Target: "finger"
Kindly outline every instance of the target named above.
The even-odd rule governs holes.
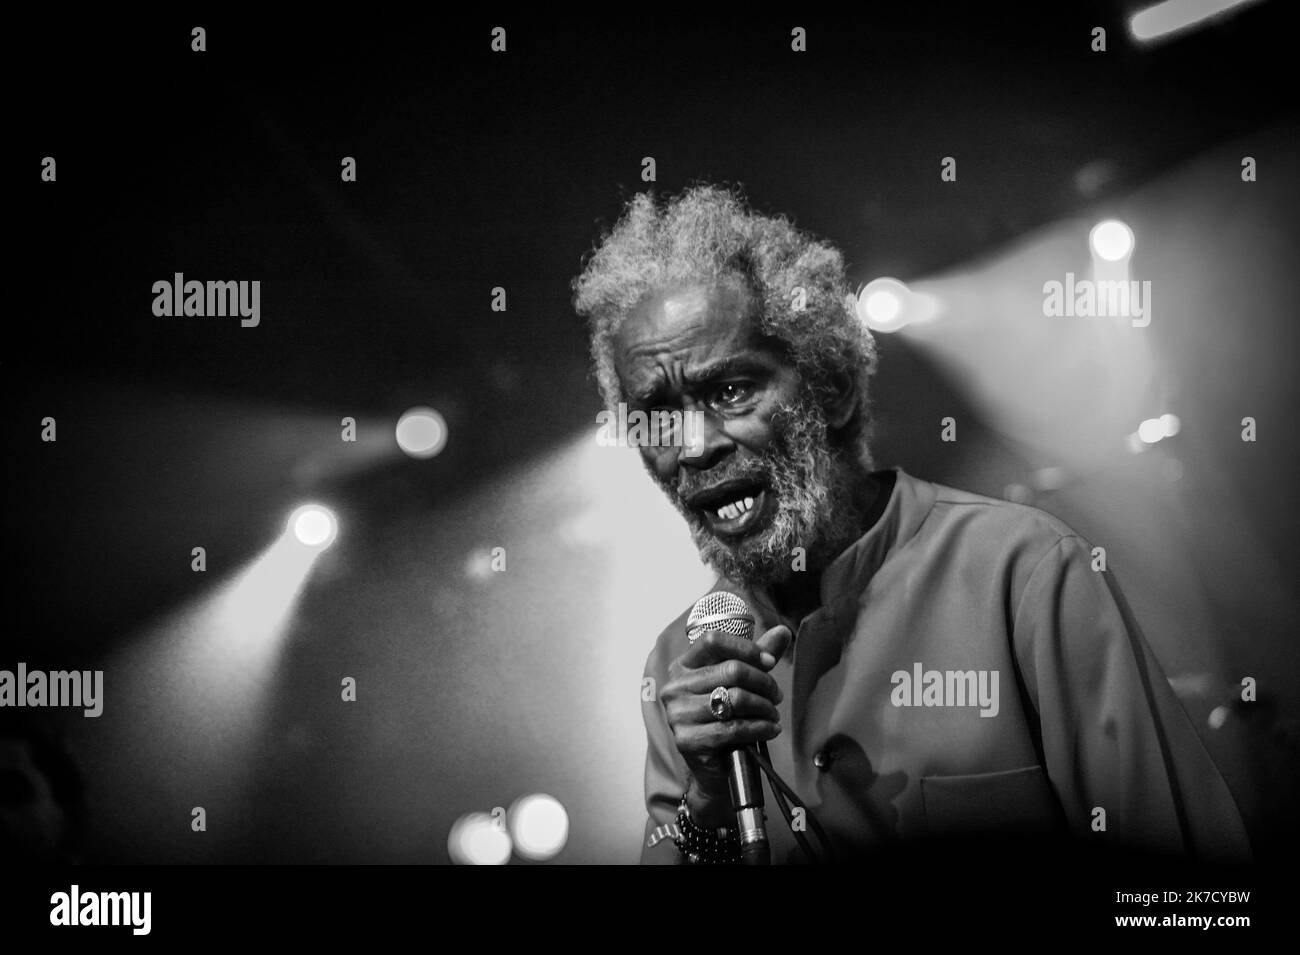
[[[772,739],[781,734],[781,725],[768,720],[758,719],[738,719],[724,722],[715,722],[707,724],[689,724],[676,727],[675,734],[677,749],[684,755],[723,753],[762,741]]]
[[[768,699],[751,691],[735,687],[728,687],[732,713],[731,719],[761,719],[779,723],[780,715],[775,705]],[[678,712],[682,721],[695,723],[720,722],[711,709],[711,692],[707,694],[694,694],[681,700]]]
[[[757,648],[770,654],[774,658],[774,662],[782,658],[792,641],[792,634],[789,627],[782,625],[777,625],[763,633],[754,643]]]
[[[695,641],[680,659],[684,667],[694,669],[730,659],[738,659],[757,667],[765,669],[775,664],[775,659],[763,660],[764,649],[757,647],[753,641],[737,635],[724,633],[720,631],[705,631]]]
[[[775,703],[781,702],[783,695],[775,679],[763,670],[738,660],[733,659],[683,673],[677,683],[677,689],[690,693],[706,694],[719,686],[745,689],[758,694]]]

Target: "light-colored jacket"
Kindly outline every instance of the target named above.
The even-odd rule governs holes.
[[[759,618],[756,633],[782,622],[792,625],[796,639],[772,672],[783,692],[780,736],[768,743],[774,767],[813,811],[837,846],[837,854],[854,855],[901,839],[1061,829],[1096,844],[1228,862],[1249,859],[1249,843],[1236,804],[1138,628],[1112,575],[1093,569],[1092,546],[1062,522],[1040,510],[944,487],[895,470],[895,487],[877,522],[826,569],[821,582],[822,607],[797,624],[773,618],[769,605],[723,579],[715,586],[744,595]],[[642,704],[648,739],[645,786],[648,814],[641,862],[676,864],[682,859],[666,830],[674,821],[687,774],[657,697]],[[685,612],[660,635],[644,671],[662,687],[671,661],[686,650]],[[767,804],[773,863],[805,861],[768,792]]]

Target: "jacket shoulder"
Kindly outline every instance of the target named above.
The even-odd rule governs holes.
[[[1083,537],[1059,517],[1037,507],[990,497],[934,483],[935,492],[934,510],[945,519],[960,522],[969,521],[978,525],[981,530],[1005,540],[1034,541],[1051,548],[1064,537]]]

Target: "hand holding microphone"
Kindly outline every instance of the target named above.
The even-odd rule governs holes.
[[[784,625],[773,627],[752,641],[753,619],[744,600],[722,591],[704,598],[692,612],[688,630],[694,638],[689,648],[670,665],[661,697],[677,747],[692,774],[686,802],[693,822],[708,828],[741,827],[743,841],[746,822],[739,822],[734,795],[751,804],[757,794],[757,818],[762,819],[761,785],[756,768],[746,771],[743,747],[775,737],[782,731],[776,705],[782,699],[780,690],[769,673],[788,646],[791,632]],[[755,817],[752,811],[741,820]]]

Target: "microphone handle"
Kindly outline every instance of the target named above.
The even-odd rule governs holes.
[[[742,862],[746,865],[770,865],[770,848],[766,831],[761,772],[753,756],[743,749],[736,749],[730,754],[731,762],[729,784],[740,837]]]

